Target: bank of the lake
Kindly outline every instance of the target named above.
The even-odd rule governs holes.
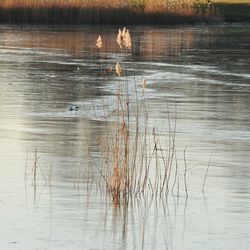
[[[153,2],[149,0],[114,1],[110,0],[106,1],[100,0],[94,2],[90,2],[82,0],[72,1],[74,0],[66,1],[61,0],[45,1],[20,1],[4,0],[0,2],[0,23],[5,24],[95,24],[103,25],[106,24],[158,24],[177,24],[212,23],[236,21],[250,21],[250,4],[246,1],[235,0],[233,1],[229,0],[223,1],[217,0],[213,1],[207,0],[187,0],[175,1],[171,0],[164,2],[158,0]]]

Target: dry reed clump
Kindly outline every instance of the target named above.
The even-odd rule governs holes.
[[[122,31],[121,30],[120,28],[118,31],[117,37],[116,41],[120,48],[121,48],[125,47],[123,48],[131,49],[132,47],[131,37],[130,34],[129,30],[124,27]]]
[[[111,112],[108,112],[114,108],[108,107],[108,103],[103,103],[103,109],[108,109],[103,113],[107,114],[106,119],[105,135],[102,136],[99,142],[102,153],[102,166],[98,168],[100,174],[105,183],[107,189],[112,195],[116,202],[122,197],[127,197],[130,195],[138,195],[148,193],[152,195],[160,195],[167,194],[177,186],[177,180],[179,173],[175,148],[175,120],[172,125],[169,116],[167,117],[168,129],[168,135],[161,138],[160,133],[155,126],[149,123],[149,115],[147,109],[147,104],[144,95],[145,90],[147,87],[147,82],[144,78],[141,83],[131,82],[127,74],[126,67],[122,67],[119,61],[115,65],[115,70],[117,78],[115,101],[115,109]],[[116,41],[121,50],[121,53],[129,53],[132,46],[131,36],[128,30],[124,27],[123,31],[119,29]],[[99,35],[96,45],[99,49],[100,36]],[[124,61],[122,65],[127,65]]]

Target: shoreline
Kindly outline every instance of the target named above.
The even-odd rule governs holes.
[[[176,9],[172,11],[166,8],[150,9],[141,9],[129,7],[116,7],[90,7],[68,6],[47,6],[29,7],[22,6],[12,7],[0,6],[0,24],[27,25],[25,24],[44,25],[115,25],[175,25],[214,24],[237,22],[250,22],[250,4],[220,3],[214,3],[210,5],[200,6],[195,7],[190,5],[183,6],[183,9]]]
[[[195,15],[190,15],[170,13],[162,13],[158,12],[152,13],[140,13],[136,11],[125,9],[112,10],[100,9],[90,9],[92,10],[85,9],[81,10],[73,9],[58,9],[40,10],[38,17],[34,15],[32,9],[26,9],[25,11],[22,9],[18,9],[10,10],[6,12],[0,10],[0,24],[77,24],[106,25],[145,25],[152,24],[156,25],[167,24],[180,24],[211,23],[217,22],[218,18],[217,16]]]

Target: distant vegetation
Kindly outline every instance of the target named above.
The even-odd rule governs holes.
[[[216,12],[209,0],[96,0],[94,1],[82,0],[12,0],[0,0],[0,23],[62,23],[71,24],[80,23],[89,24],[160,24],[191,23],[201,21],[209,22],[216,16]]]
[[[93,1],[85,0],[0,0],[0,23],[41,23],[76,24],[169,24],[184,23],[207,22],[212,22],[220,20],[233,21],[250,21],[250,4],[245,0],[216,0],[212,1],[208,0],[91,0]]]
[[[250,22],[250,0],[214,0],[214,5],[224,21],[234,22],[237,21],[245,21]]]

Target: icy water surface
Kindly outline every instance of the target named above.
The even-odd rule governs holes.
[[[194,250],[206,249],[245,250],[250,249],[250,66],[250,27],[245,25],[231,26],[163,27],[131,27],[133,43],[132,54],[121,54],[115,42],[117,27],[18,27],[0,26],[0,219],[0,249],[61,249],[185,249]],[[176,148],[179,156],[180,168],[183,164],[183,152],[186,148],[187,177],[189,197],[185,197],[182,175],[180,178],[180,197],[176,196],[177,192],[157,199],[147,196],[131,199],[128,205],[123,203],[116,207],[110,198],[103,193],[95,182],[87,184],[83,177],[89,169],[89,147],[99,163],[98,134],[103,133],[103,101],[112,105],[118,79],[112,74],[104,77],[100,75],[100,69],[113,64],[123,61],[129,74],[128,79],[139,85],[143,78],[149,83],[144,93],[150,119],[164,135],[167,130],[166,114],[176,118]],[[31,176],[36,148],[39,166],[36,186]],[[94,47],[98,34],[103,36],[103,50],[102,54]],[[202,183],[211,156],[211,161],[203,196]],[[79,106],[79,111],[67,111],[69,105]],[[132,99],[135,94],[133,86],[129,90]],[[93,104],[96,108],[93,113]]]

